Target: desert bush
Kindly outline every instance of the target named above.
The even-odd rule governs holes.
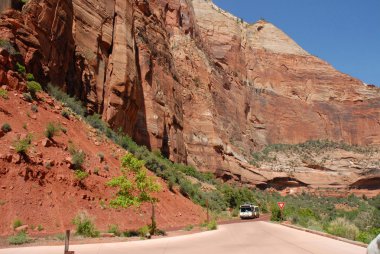
[[[105,157],[104,154],[105,153],[100,152],[96,155],[99,157],[101,163],[102,162],[103,162]]]
[[[40,231],[44,230],[43,226],[40,224],[39,224],[37,228],[38,231]]]
[[[207,225],[207,229],[210,230],[216,230],[217,228],[217,224],[216,220],[211,220]]]
[[[119,229],[118,225],[112,224],[113,225],[109,225],[108,229],[108,233],[112,233],[116,236],[120,236],[121,235],[121,231]]]
[[[365,211],[360,211],[357,215],[353,222],[360,230],[365,231],[369,229],[373,226],[374,226],[373,223],[375,220],[374,216],[374,212],[372,210],[369,210]]]
[[[28,236],[26,232],[22,231],[23,232],[20,232],[16,235],[12,236],[8,238],[8,243],[12,245],[20,245],[25,244],[31,242],[31,240]]]
[[[276,205],[273,205],[271,209],[271,216],[270,220],[273,221],[282,221],[283,219],[281,211]]]
[[[31,107],[31,111],[35,113],[39,112],[38,111],[38,106],[36,105],[32,105]]]
[[[82,211],[77,214],[73,220],[73,223],[76,227],[76,234],[81,236],[88,237],[98,237],[100,233],[99,232],[96,228],[92,220],[87,213]]]
[[[23,225],[23,222],[19,219],[17,219],[13,221],[13,229],[15,229]]]
[[[75,170],[75,176],[77,180],[81,181],[85,179],[89,176],[89,173],[86,172],[81,170]]]
[[[32,139],[32,135],[30,134],[28,134],[26,138],[22,139],[19,140],[15,142],[14,147],[15,145],[15,151],[20,154],[26,156],[29,148],[30,148]]]
[[[60,128],[56,125],[54,123],[50,122],[45,129],[44,134],[46,138],[51,139],[59,132]]]
[[[331,234],[349,239],[354,240],[356,240],[359,234],[359,230],[355,225],[348,221],[344,218],[338,218],[329,223],[329,224],[327,228],[327,232]]]
[[[35,81],[34,75],[30,73],[27,73],[26,76],[27,81]]]
[[[27,87],[28,91],[32,97],[34,99],[38,98],[36,96],[37,92],[38,92],[42,91],[42,87],[41,86],[38,82],[34,81],[28,81],[27,83]]]
[[[16,64],[16,71],[21,74],[25,74],[26,73],[26,69],[24,65],[23,65],[18,62]]]
[[[70,114],[68,110],[67,109],[63,109],[61,113],[61,115],[67,119],[71,118],[70,117]]]
[[[149,225],[148,227],[147,225],[142,227],[137,231],[139,232],[139,236],[144,237],[145,237],[149,234],[150,228],[149,230]]]
[[[380,234],[380,228],[372,228],[372,229],[364,231],[361,231],[357,237],[356,241],[360,241],[365,243],[368,244],[375,238]]]
[[[77,150],[73,144],[69,144],[69,148],[68,149],[70,153],[72,156],[72,164],[74,169],[78,170],[82,169],[82,166],[85,160],[86,155],[83,151],[79,150]]]
[[[24,93],[23,94],[22,93],[24,100],[28,102],[32,102],[33,100],[33,98],[31,94],[29,93]]]
[[[85,153],[82,151],[76,151],[72,156],[72,162],[74,169],[81,169],[85,159]]]
[[[4,133],[8,133],[8,132],[12,131],[12,129],[10,125],[11,124],[5,123],[4,123],[1,128],[1,129]]]
[[[8,96],[8,91],[4,89],[0,88],[0,98],[6,99],[10,98]]]

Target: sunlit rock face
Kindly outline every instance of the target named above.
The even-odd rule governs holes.
[[[251,166],[252,153],[269,144],[282,143],[296,144],[310,140],[330,140],[361,145],[380,145],[380,89],[367,86],[361,81],[335,70],[331,65],[307,52],[282,31],[270,23],[262,20],[250,25],[215,6],[212,2],[203,0],[134,0],[75,0],[69,1],[31,0],[23,9],[23,22],[38,42],[26,47],[27,56],[35,56],[28,66],[41,74],[41,79],[59,85],[82,100],[91,112],[96,112],[115,129],[121,128],[139,143],[158,150],[174,161],[189,163],[201,170],[215,173],[226,181],[232,180],[250,184],[264,184],[282,175],[270,168],[264,169]],[[319,176],[313,179],[314,169],[308,169],[309,182],[318,187]],[[357,175],[350,175],[349,180],[341,182],[345,186],[355,182]],[[342,178],[333,177],[322,185],[332,184]],[[8,36],[21,37],[17,31],[8,32]],[[302,182],[309,184],[306,177]]]

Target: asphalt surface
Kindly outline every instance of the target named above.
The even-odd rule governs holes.
[[[355,245],[290,228],[279,225],[261,221],[241,223],[223,225],[219,226],[218,230],[183,236],[141,241],[117,243],[78,245],[71,246],[70,250],[75,251],[75,254],[125,254],[129,253],[138,254],[149,254],[153,253],[158,254],[211,254],[215,253],[220,254],[250,254],[254,253],[258,254],[262,253],[291,254],[365,254],[367,249]],[[63,254],[63,246],[55,246],[53,247],[31,247],[8,249],[4,249],[0,250],[0,254]]]

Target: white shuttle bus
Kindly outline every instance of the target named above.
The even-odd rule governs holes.
[[[250,219],[259,218],[259,207],[251,204],[244,204],[240,206],[240,218],[243,219]]]

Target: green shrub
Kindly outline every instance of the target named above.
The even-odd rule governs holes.
[[[104,154],[105,153],[100,152],[97,154],[100,160],[100,162],[103,162],[105,157]]]
[[[355,225],[348,221],[344,218],[338,218],[329,223],[329,224],[327,228],[327,232],[334,235],[353,240],[356,240],[359,234],[359,230]]]
[[[23,65],[18,62],[16,64],[16,71],[21,74],[25,74],[26,73],[26,69],[24,65]]]
[[[1,128],[1,129],[4,133],[8,133],[8,132],[12,131],[12,129],[10,125],[11,124],[5,123],[4,123]]]
[[[68,110],[64,109],[63,111],[62,109],[61,115],[67,119],[71,118],[70,117],[70,114]]]
[[[73,219],[73,223],[76,227],[76,234],[81,236],[88,237],[98,237],[100,233],[96,229],[94,224],[92,220],[86,212],[81,212],[76,215],[77,216]]]
[[[34,101],[33,100],[33,98],[31,94],[29,93],[23,93],[23,97],[25,101],[30,102]]]
[[[149,233],[150,231],[149,226],[144,226],[142,227],[138,230],[139,234],[139,236],[144,237],[146,237]]]
[[[44,133],[45,137],[48,137],[46,138],[51,139],[59,132],[60,128],[53,123],[50,122],[45,129]]]
[[[69,151],[72,156],[72,164],[74,168],[74,169],[78,170],[82,169],[82,166],[85,160],[86,155],[83,151],[79,150],[76,149],[75,146],[71,145],[69,145]]]
[[[80,170],[75,170],[75,176],[77,180],[81,181],[87,178],[89,175],[87,172]]]
[[[31,107],[31,111],[35,113],[39,112],[38,111],[38,106],[36,105],[32,105]]]
[[[85,155],[86,156],[84,152],[82,151],[79,151],[75,152],[72,156],[72,162],[74,169],[81,169],[85,159]]]
[[[116,236],[120,236],[121,234],[120,230],[119,229],[118,225],[112,224],[113,225],[109,225],[108,229],[108,233],[112,233]]]
[[[216,220],[211,220],[207,225],[207,229],[210,230],[216,230],[217,228],[217,224]]]
[[[31,240],[28,236],[27,233],[22,231],[23,232],[19,232],[17,235],[9,237],[8,239],[8,243],[12,245],[20,245],[31,242]]]
[[[4,89],[0,88],[0,97],[4,99],[8,99],[9,98],[8,95],[8,91]]]
[[[14,219],[13,225],[13,229],[15,229],[23,225],[22,221],[18,219],[16,219],[15,221]]]
[[[271,209],[271,216],[270,220],[273,221],[282,221],[283,219],[281,211],[278,207],[275,206],[277,205],[273,205]]]
[[[33,74],[29,73],[27,73],[26,76],[27,81],[34,81],[35,79]]]
[[[20,154],[26,156],[29,148],[30,148],[32,139],[32,135],[30,134],[28,134],[26,138],[18,140],[15,144],[15,151]]]
[[[42,91],[42,87],[41,86],[38,82],[34,81],[28,81],[27,83],[27,87],[28,91],[34,100],[35,98],[36,100],[36,93]]]
[[[40,231],[44,230],[43,226],[40,224],[39,224],[37,228],[38,231]]]

